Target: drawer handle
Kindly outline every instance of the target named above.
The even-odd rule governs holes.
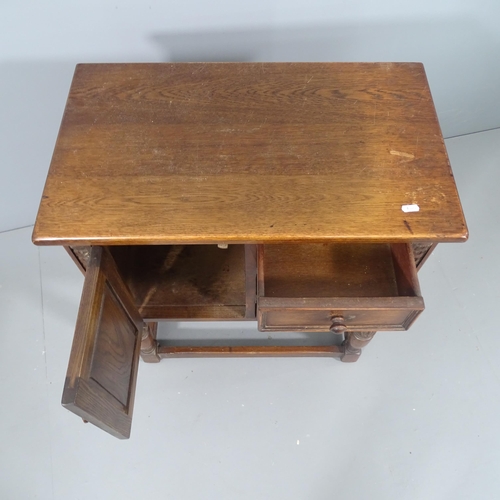
[[[341,334],[345,332],[347,328],[345,321],[343,316],[335,316],[333,317],[332,318],[332,323],[330,327],[330,331],[337,334]]]

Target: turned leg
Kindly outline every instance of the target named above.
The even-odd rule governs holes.
[[[151,322],[146,324],[142,332],[141,345],[141,349],[140,353],[141,357],[144,362],[153,363],[159,362],[161,358],[158,353],[158,343],[156,339],[158,322]]]
[[[361,354],[362,350],[372,339],[376,332],[352,332],[346,334],[345,340],[343,344],[344,351],[340,359],[344,362],[356,362]]]

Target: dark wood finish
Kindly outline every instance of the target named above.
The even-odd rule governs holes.
[[[417,270],[419,270],[427,260],[437,246],[438,243],[417,243],[412,243],[412,246],[415,258],[415,262],[417,266]]]
[[[104,247],[93,247],[90,255],[69,363],[62,401],[64,406],[84,419],[120,438],[129,438],[142,331],[145,326],[130,298],[121,280],[109,252]]]
[[[245,317],[248,319],[256,319],[257,289],[257,245],[245,245],[245,272],[246,294],[246,310]]]
[[[468,232],[422,64],[415,63],[164,63],[160,64],[83,64],[76,68],[33,234],[33,243],[63,245],[86,277],[62,403],[81,417],[121,438],[129,436],[139,354],[146,363],[181,356],[332,356],[353,363],[377,330],[406,330],[424,308],[416,273],[439,242],[465,241]],[[158,345],[157,320],[251,320],[256,318],[262,331],[332,331],[346,336],[342,346],[284,347],[187,347]],[[418,210],[408,211],[406,205],[417,205]]]
[[[408,329],[424,308],[422,297],[398,298],[366,299],[360,302],[356,298],[333,299],[323,303],[301,303],[300,298],[295,302],[288,302],[282,305],[278,302],[266,303],[258,306],[258,320],[259,330],[263,331],[326,332],[331,330],[333,316],[344,316],[347,331],[370,331],[376,328],[379,331],[403,331]]]
[[[341,361],[346,362],[356,362],[359,358],[362,352],[362,349],[371,341],[374,336],[376,332],[352,332],[346,334],[346,338],[343,344],[343,352],[341,356]]]
[[[32,238],[36,244],[82,245],[91,244],[108,245],[359,241],[464,241],[467,237],[467,230],[423,67],[417,63],[197,63],[189,64],[89,64],[77,65]],[[404,213],[402,205],[419,204],[420,212]]]
[[[344,350],[342,346],[330,345],[332,346],[244,346],[232,347],[228,346],[214,347],[196,347],[160,346],[159,351],[159,355],[163,358],[190,357],[288,357],[292,356],[297,357],[308,357],[312,356],[321,357],[339,357],[343,354]]]
[[[72,246],[74,247],[70,247],[70,249],[80,263],[81,267],[84,269],[86,269],[89,263],[90,257],[91,247],[89,246]]]
[[[160,357],[158,354],[158,341],[156,340],[157,334],[158,322],[150,322],[145,325],[142,332],[141,343],[141,348],[140,352],[141,358],[144,362],[155,363],[160,361]]]
[[[204,306],[195,306],[186,305],[182,306],[160,307],[153,309],[151,308],[147,310],[147,316],[144,320],[153,321],[173,320],[208,321],[231,321],[248,320],[252,318],[245,318],[246,313],[246,309],[245,305],[237,306],[214,306],[210,305]]]
[[[259,270],[264,273],[265,297],[374,297],[390,297],[398,295],[398,290],[390,244],[331,244],[291,244],[264,245],[259,248],[262,253]]]
[[[79,247],[73,248],[75,247],[66,246],[64,247],[66,251],[82,273],[83,274],[85,274],[86,268],[88,264],[88,261],[84,263],[80,257],[78,256],[77,249]],[[84,248],[89,248],[90,250],[90,247],[86,247]]]
[[[330,331],[337,334],[342,334],[347,330],[347,326],[345,320],[343,316],[332,316],[331,318],[331,322]]]
[[[135,304],[143,318],[154,320],[191,318],[200,320],[223,319],[245,319],[247,304],[245,269],[246,265],[244,245],[231,245],[226,249],[220,249],[216,245],[162,246],[122,246],[110,248],[119,268],[124,281],[131,293]]]
[[[405,244],[375,244],[359,245],[342,244],[262,245],[258,247],[258,317],[259,329],[266,331],[327,331],[335,328],[334,317],[341,317],[344,328],[338,331],[407,330],[424,307],[417,278],[413,254],[410,246]]]
[[[390,245],[392,257],[392,262],[394,269],[397,286],[397,292],[399,296],[416,296],[420,297],[421,293],[415,263],[415,259],[411,245],[403,244],[394,244]]]

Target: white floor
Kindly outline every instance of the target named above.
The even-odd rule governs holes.
[[[31,227],[0,234],[0,499],[218,499],[386,499],[499,499],[500,495],[500,339],[497,326],[500,303],[500,129],[449,140],[447,144],[471,234],[467,244],[441,245],[419,274],[427,309],[408,333],[379,333],[357,364],[343,364],[331,359],[200,359],[164,360],[158,365],[140,364],[132,436],[128,441],[117,440],[81,420],[59,405],[83,279],[62,248],[36,248],[30,243]],[[174,335],[212,335],[248,337],[257,333],[253,324],[183,324],[171,328]]]

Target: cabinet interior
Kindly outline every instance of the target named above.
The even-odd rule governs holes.
[[[245,245],[231,245],[226,249],[221,249],[214,245],[160,245],[158,246],[123,246],[109,247],[124,281],[131,293],[139,311],[145,319],[245,319],[246,290],[245,277]]]
[[[255,318],[256,265],[253,245],[230,245],[224,250],[212,244],[202,245],[113,246],[108,247],[142,317],[148,320],[188,319],[195,320],[234,320]],[[259,295],[271,298],[383,297],[420,296],[412,248],[406,244],[374,243],[370,244],[333,243],[317,244],[268,244],[259,246]],[[73,251],[85,268],[88,257],[88,247],[73,247]]]

